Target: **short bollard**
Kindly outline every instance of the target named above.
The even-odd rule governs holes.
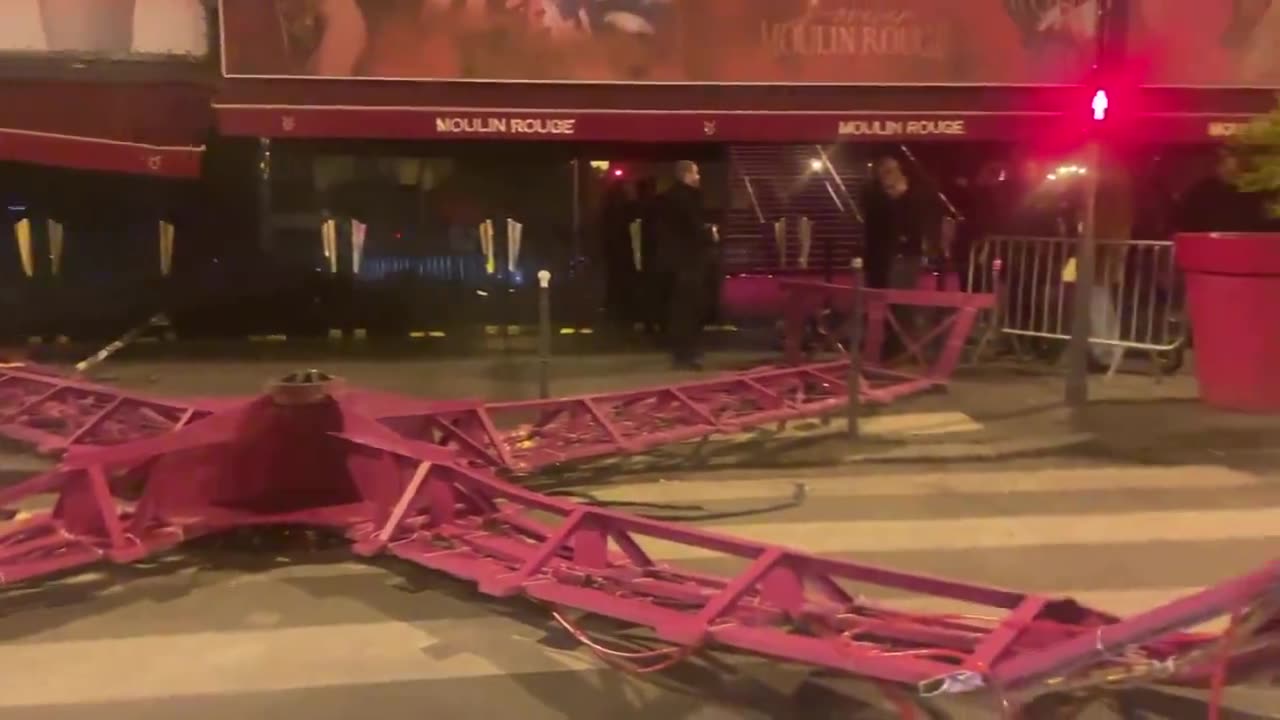
[[[850,441],[857,441],[860,437],[860,428],[859,421],[860,415],[862,356],[862,310],[863,262],[862,258],[854,258],[852,262],[852,278],[847,351],[849,358],[847,385],[847,414],[848,434]]]
[[[549,372],[550,372],[552,330],[551,323],[550,289],[551,273],[545,269],[538,272],[539,294],[539,339],[538,343],[539,365],[539,399],[547,399],[551,397]]]

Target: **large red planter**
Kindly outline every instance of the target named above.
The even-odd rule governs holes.
[[[1176,236],[1177,263],[1185,274],[1191,322],[1195,338],[1197,376],[1203,402],[1217,408],[1256,413],[1280,413],[1280,233],[1196,233]]]

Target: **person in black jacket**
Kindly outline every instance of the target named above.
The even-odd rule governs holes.
[[[943,212],[936,194],[920,186],[909,178],[896,157],[886,156],[877,161],[874,178],[864,195],[866,284],[873,288],[914,289],[922,267],[927,260],[938,257]]]
[[[715,266],[715,245],[706,215],[698,165],[690,160],[676,163],[676,182],[662,197],[659,212],[660,223],[657,264],[669,283],[668,341],[675,367],[683,369],[701,369],[701,329],[710,305],[708,275]]]
[[[634,219],[640,221],[641,237],[639,287],[640,320],[646,333],[655,334],[665,325],[668,319],[667,286],[664,275],[658,265],[658,242],[660,235],[661,211],[661,199],[657,192],[657,183],[652,177],[646,177],[638,182]]]
[[[633,321],[637,274],[631,246],[630,227],[633,206],[626,183],[616,178],[611,178],[603,202],[598,231],[606,278],[606,308],[610,319],[619,327],[628,327]]]
[[[899,160],[892,156],[884,156],[875,165],[875,176],[864,194],[865,242],[864,260],[865,284],[869,288],[912,290],[917,289],[928,264],[941,258],[941,232],[944,210],[935,192],[913,181],[904,170]],[[907,336],[917,339],[926,332],[927,317],[917,308],[901,308],[896,314]],[[894,331],[886,334],[881,357],[890,358],[905,350],[905,343]]]

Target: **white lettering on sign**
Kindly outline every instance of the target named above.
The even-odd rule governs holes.
[[[1207,133],[1209,137],[1231,137],[1242,133],[1247,127],[1247,123],[1235,122],[1210,122],[1207,127]]]
[[[498,117],[437,117],[435,123],[437,132],[443,134],[461,134],[572,135],[576,133],[576,119],[568,118],[520,118]]]
[[[910,121],[894,120],[855,120],[853,121],[840,121],[838,131],[840,135],[865,136],[964,136],[968,132],[965,120],[914,120]]]

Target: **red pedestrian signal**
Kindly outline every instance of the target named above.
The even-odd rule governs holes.
[[[1091,102],[1092,116],[1095,121],[1102,121],[1106,120],[1110,106],[1109,95],[1105,90],[1099,89],[1094,94]]]

